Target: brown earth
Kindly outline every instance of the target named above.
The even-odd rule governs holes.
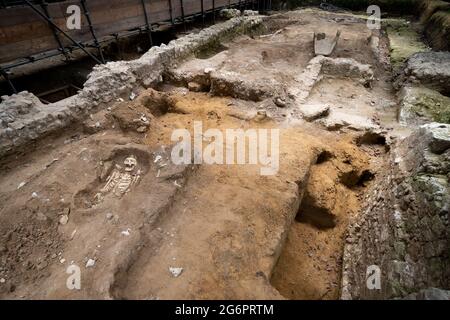
[[[369,34],[362,21],[351,17],[307,10],[276,16],[268,24],[266,36],[240,37],[226,44],[225,59],[219,63],[226,70],[237,70],[251,84],[262,76],[278,80],[282,91],[298,84],[294,80],[312,58],[312,34],[317,28],[331,33],[340,27],[343,37],[333,57],[348,57],[373,66],[376,78],[371,87],[364,86],[359,80],[322,75],[312,90],[307,104],[332,104],[327,120],[344,123],[332,132],[320,120],[309,123],[296,116],[298,105],[276,106],[270,94],[259,101],[233,98],[221,93],[190,92],[167,81],[156,90],[148,89],[133,101],[119,102],[92,116],[82,124],[38,143],[37,151],[3,160],[0,178],[0,232],[3,236],[0,248],[0,292],[1,298],[128,299],[336,299],[339,295],[343,238],[348,223],[359,211],[365,187],[369,184],[385,154],[384,137],[375,132],[372,140],[363,135],[373,129],[395,132],[396,108],[387,70],[374,57],[367,40]],[[192,132],[194,121],[202,121],[203,129],[280,129],[280,167],[276,175],[262,176],[259,165],[175,165],[170,162],[171,136],[174,129],[185,128]],[[100,201],[96,196],[103,188],[109,175],[130,155],[136,156],[137,168],[132,173],[140,178],[129,192],[119,198],[107,193]],[[82,282],[80,290],[68,290],[66,285],[68,265],[77,265],[81,268]],[[175,278],[169,270],[172,266],[183,268],[182,273]]]

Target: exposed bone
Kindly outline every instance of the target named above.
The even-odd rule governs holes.
[[[129,155],[124,161],[124,167],[117,165],[111,174],[107,179],[106,183],[102,189],[95,196],[95,200],[99,202],[103,200],[105,195],[111,192],[115,196],[119,198],[130,191],[132,186],[136,185],[140,181],[141,170],[139,169],[133,172],[136,168],[138,164],[135,155]]]

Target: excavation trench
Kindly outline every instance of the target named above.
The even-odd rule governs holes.
[[[6,297],[59,298],[176,299],[333,299],[339,297],[344,237],[348,224],[360,211],[365,190],[379,174],[377,170],[387,151],[385,135],[371,133],[379,113],[383,113],[383,125],[392,125],[397,113],[389,81],[376,81],[390,78],[366,42],[372,33],[361,26],[366,22],[354,17],[307,10],[274,16],[253,33],[232,36],[165,68],[155,89],[141,87],[133,91],[133,98],[108,100],[107,107],[94,110],[72,130],[83,130],[75,138],[49,138],[18,167],[11,157],[0,181],[1,198],[4,203],[0,218],[6,246],[1,248],[2,268],[0,274],[11,286],[0,293]],[[178,166],[171,162],[172,134],[178,129],[186,129],[192,138],[195,124],[201,122],[203,149],[215,140],[205,133],[209,128],[222,135],[229,129],[279,131],[279,163],[275,174],[261,175],[261,163],[240,165],[221,163]],[[328,33],[334,33],[338,24],[342,30],[342,42],[331,58],[314,57],[311,37],[318,24]],[[80,265],[83,271],[83,290],[67,291],[65,270],[70,264]],[[110,185],[117,179],[119,187]]]
[[[112,297],[119,299],[150,299],[176,297],[199,297],[220,298],[245,297],[261,283],[248,287],[242,285],[243,279],[252,279],[256,273],[271,279],[270,283],[283,297],[293,299],[328,299],[337,298],[343,245],[343,235],[352,216],[356,215],[360,206],[358,197],[364,190],[364,185],[359,181],[365,181],[370,168],[370,156],[355,144],[355,134],[342,135],[339,140],[325,132],[317,131],[314,137],[303,130],[283,130],[281,135],[282,152],[293,168],[282,169],[281,176],[293,181],[294,189],[288,188],[283,193],[275,192],[270,189],[287,188],[276,178],[259,176],[252,167],[239,166],[234,169],[229,167],[200,165],[195,173],[189,170],[189,178],[182,183],[182,189],[159,214],[155,214],[156,219],[139,230],[138,250],[132,252],[128,261],[116,273],[110,291]],[[192,134],[194,121],[202,121],[203,130],[242,127],[242,120],[233,116],[237,111],[228,98],[212,97],[204,93],[187,92],[175,87],[166,87],[169,105],[161,107],[158,118],[159,132],[149,132],[145,144],[170,144],[169,136],[174,128],[189,128]],[[168,266],[183,266],[185,274],[174,283],[167,271]],[[243,128],[270,128],[272,122],[250,120]],[[266,226],[268,234],[257,242],[254,237],[262,231],[261,226]],[[229,296],[212,289],[216,285],[229,289]],[[356,183],[351,185],[340,177],[345,175],[354,176]],[[243,232],[237,220],[243,220],[249,230]],[[274,250],[270,258],[263,258],[265,250]],[[139,101],[144,105],[151,99],[143,96]],[[267,217],[256,214],[261,210],[269,212]],[[194,262],[201,257],[203,262],[201,266]],[[248,266],[246,261],[254,261],[255,267]],[[206,274],[208,278],[200,280],[197,276]],[[123,105],[118,109],[129,110],[129,106]],[[179,288],[189,288],[189,295]],[[203,230],[201,236],[197,234],[199,229]],[[303,274],[307,280],[297,277]],[[212,253],[211,260],[205,257]],[[113,114],[121,114],[117,109]],[[297,168],[304,168],[299,173]],[[280,232],[280,237],[274,235]]]
[[[271,278],[271,283],[286,299],[338,299],[340,295],[341,274],[344,239],[349,222],[357,215],[362,205],[361,199],[368,185],[368,173],[373,171],[370,167],[371,157],[363,150],[355,146],[351,138],[347,138],[346,142],[329,146],[330,149],[319,152],[316,162],[311,167],[308,181],[295,218],[291,225],[285,242]],[[341,176],[352,176],[356,183],[350,183]]]

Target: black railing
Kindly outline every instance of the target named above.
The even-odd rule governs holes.
[[[27,5],[26,1],[22,0],[0,0],[0,8],[4,8],[18,6],[23,6]],[[32,4],[39,5],[43,2],[40,0],[32,0],[30,1]],[[66,0],[48,0],[45,2],[50,3],[64,2]]]
[[[14,68],[41,60],[59,55],[64,55],[69,59],[69,53],[76,49],[83,51],[86,55],[91,57],[97,63],[105,63],[101,46],[101,43],[105,41],[105,37],[99,38],[97,34],[91,17],[88,9],[89,0],[79,0],[82,7],[82,13],[86,19],[92,39],[85,42],[80,42],[75,39],[68,33],[55,24],[46,8],[48,4],[53,3],[64,2],[67,0],[0,0],[0,9],[7,10],[12,7],[19,6],[24,6],[28,7],[43,19],[49,26],[55,38],[57,47],[55,49],[21,58],[7,64],[0,65],[0,78],[5,78],[14,93],[14,87],[9,77],[9,70]],[[204,7],[204,0],[198,0],[201,4],[201,11],[190,15],[185,15],[185,4],[183,0],[168,0],[168,6],[167,10],[170,11],[170,23],[174,24],[178,22],[183,24],[185,30],[187,19],[200,17],[203,25],[206,13],[211,14],[214,22],[216,17],[215,12],[224,8],[231,7],[236,7],[240,9],[245,9],[258,8],[263,11],[271,8],[271,0],[241,0],[232,2],[228,1],[225,6],[218,7],[214,0],[212,0],[212,8],[207,11]],[[164,21],[150,21],[150,13],[146,4],[152,0],[141,0],[143,13],[145,20],[145,25],[137,28],[141,33],[141,30],[147,31],[151,45],[153,44],[152,37],[152,23],[159,23]],[[179,1],[181,12],[181,16],[176,17],[173,13],[173,5],[175,1]],[[98,49],[98,57],[93,55],[87,48],[92,47]],[[63,38],[70,43],[63,44],[62,40]],[[114,35],[118,38],[117,34]]]

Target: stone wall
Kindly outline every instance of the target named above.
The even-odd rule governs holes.
[[[425,297],[415,292],[432,287],[449,290],[450,286],[450,228],[449,224],[450,190],[450,124],[431,123],[422,126],[394,147],[390,155],[390,160],[385,169],[365,199],[366,207],[362,213],[349,229],[345,247],[342,286],[342,299],[380,299]],[[381,290],[369,290],[366,285],[366,276],[367,266],[376,265],[381,268]]]
[[[448,299],[448,291],[450,287],[450,228],[449,221],[450,199],[450,99],[444,95],[450,93],[450,52],[420,52],[412,55],[405,63],[395,82],[395,86],[399,91],[399,122],[412,131],[410,135],[392,145],[388,158],[364,200],[365,205],[363,210],[349,228],[344,249],[341,295],[343,299]],[[368,267],[373,265],[378,266],[381,272],[381,289],[369,289],[367,285]]]
[[[444,94],[450,94],[450,52],[418,52],[409,57],[405,64],[403,70],[399,75],[395,82],[396,89],[398,89],[404,86],[409,86],[420,85]]]
[[[86,117],[96,109],[114,102],[119,98],[128,99],[132,93],[136,94],[144,88],[153,86],[162,80],[162,72],[195,53],[222,39],[248,30],[262,23],[263,16],[245,16],[234,18],[222,23],[211,26],[196,33],[189,34],[183,37],[162,45],[153,47],[139,59],[128,61],[118,61],[96,66],[88,77],[83,89],[77,95],[45,106],[32,93],[24,92],[10,96],[3,96],[0,106],[0,158],[24,148],[34,141],[63,128]]]
[[[409,125],[414,125],[427,123],[431,122],[450,123],[450,82],[450,52],[420,52],[412,55],[406,62],[403,69],[399,74],[394,84],[399,91],[398,95],[400,101],[399,120],[402,124]]]

